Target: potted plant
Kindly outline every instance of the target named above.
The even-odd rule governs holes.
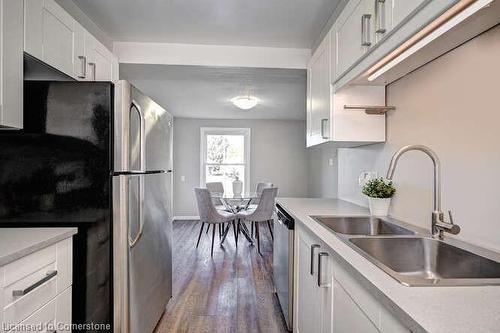
[[[367,181],[362,190],[363,194],[367,195],[369,200],[369,206],[371,215],[378,216],[387,216],[392,196],[395,194],[396,190],[391,181],[385,179],[380,177]]]

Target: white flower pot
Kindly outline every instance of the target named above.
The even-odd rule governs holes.
[[[233,193],[234,197],[241,197],[242,193],[242,188],[243,184],[242,181],[238,180],[234,180],[232,183],[233,189]]]
[[[370,197],[368,198],[369,202],[369,206],[371,215],[376,216],[387,216],[388,214],[391,198],[374,198]]]

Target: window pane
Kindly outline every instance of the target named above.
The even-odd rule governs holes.
[[[231,165],[215,166],[211,165],[206,167],[206,182],[222,182],[224,187],[224,192],[230,195],[233,195],[233,190],[232,183],[236,176],[238,176],[239,180],[243,182],[243,193],[246,187],[244,182],[245,176],[245,167],[240,165]]]
[[[220,163],[244,163],[244,135],[207,135],[207,151],[206,162],[219,164]]]

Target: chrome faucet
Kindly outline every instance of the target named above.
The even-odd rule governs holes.
[[[450,220],[449,222],[445,221],[443,213],[441,209],[441,168],[439,159],[435,152],[426,146],[420,145],[409,145],[401,148],[393,155],[386,177],[389,181],[393,179],[396,166],[399,159],[403,154],[409,151],[415,150],[423,152],[432,160],[434,168],[433,209],[431,224],[431,232],[433,237],[438,237],[442,240],[444,232],[447,232],[455,235],[460,232],[460,227],[454,223],[451,211],[448,211]]]

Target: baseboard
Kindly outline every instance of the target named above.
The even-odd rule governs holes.
[[[187,221],[198,220],[201,218],[198,216],[174,216],[173,219],[173,221]]]

